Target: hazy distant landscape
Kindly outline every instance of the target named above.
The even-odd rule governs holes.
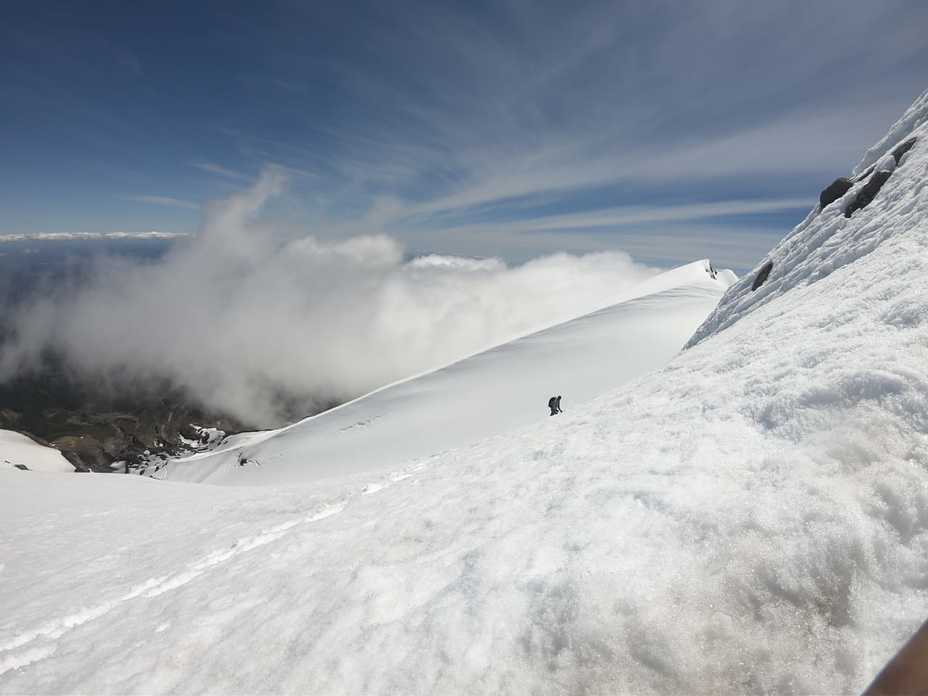
[[[85,239],[44,241],[37,239],[14,241],[0,241],[0,302],[5,310],[0,316],[0,321],[9,317],[8,308],[44,291],[86,283],[95,273],[94,261],[102,257],[119,257],[138,262],[159,260],[177,240],[151,239],[130,239],[113,240]]]

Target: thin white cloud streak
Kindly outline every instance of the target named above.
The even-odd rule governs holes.
[[[199,210],[200,206],[193,202],[173,197],[153,195],[132,195],[122,197],[126,200],[141,203],[166,207],[195,210]]]
[[[298,404],[304,414],[321,405],[350,398],[390,381],[444,364],[531,331],[608,305],[624,290],[656,272],[620,252],[573,256],[559,253],[512,267],[501,261],[429,257],[406,263],[400,242],[380,234],[327,242],[313,237],[281,239],[256,217],[267,200],[283,191],[286,184],[279,170],[269,170],[248,190],[207,207],[205,223],[200,233],[156,263],[136,264],[112,258],[99,267],[90,286],[66,289],[24,307],[13,317],[14,339],[0,348],[0,380],[37,366],[45,349],[56,351],[76,374],[112,383],[166,380],[187,390],[194,400],[255,425],[277,424],[284,415],[284,404]]]
[[[245,174],[225,167],[215,163],[207,162],[193,162],[191,166],[207,173],[242,182],[252,181],[252,178]]]
[[[850,171],[856,156],[862,155],[873,136],[872,123],[891,124],[898,116],[898,107],[877,101],[849,111],[845,106],[828,110],[808,110],[790,113],[776,120],[757,127],[735,131],[718,138],[682,145],[670,150],[660,151],[656,156],[639,163],[635,171],[645,178],[661,181],[696,175],[701,178],[742,175],[771,175],[816,173],[829,168],[837,174]],[[848,146],[849,142],[856,143],[852,151]]]
[[[477,228],[489,230],[501,228],[511,232],[523,231],[615,227],[661,222],[676,222],[768,213],[810,208],[816,203],[813,199],[797,198],[785,199],[724,201],[674,206],[624,206],[588,213],[556,215],[526,219],[505,223],[481,223],[465,224],[448,228],[449,232],[470,230]]]

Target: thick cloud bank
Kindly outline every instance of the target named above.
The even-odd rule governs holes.
[[[511,268],[501,261],[426,255],[407,262],[399,242],[384,236],[362,236],[330,243],[311,237],[283,239],[256,219],[261,207],[286,184],[279,173],[268,170],[250,189],[209,207],[201,233],[154,264],[111,259],[101,262],[90,285],[54,292],[16,312],[12,337],[0,350],[0,381],[37,366],[45,349],[55,350],[76,374],[118,382],[166,380],[184,388],[201,403],[255,425],[271,425],[292,414],[285,405],[305,412],[361,394],[383,384],[444,364],[531,331],[613,303],[619,293],[656,272],[621,253],[599,253],[582,256],[552,255]]]

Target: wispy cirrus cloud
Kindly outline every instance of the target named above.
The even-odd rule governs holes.
[[[240,182],[247,182],[254,178],[243,173],[212,162],[194,162],[189,165],[204,172]]]
[[[798,210],[806,210],[815,205],[816,201],[810,198],[786,198],[782,199],[743,200],[722,201],[682,205],[650,206],[624,206],[589,212],[525,218],[504,223],[472,223],[449,227],[449,231],[483,229],[503,229],[513,232],[522,232],[540,230],[566,230],[596,228],[613,228],[662,222],[681,222]]]
[[[428,4],[397,2],[388,7],[364,0],[350,8],[297,3],[276,4],[272,19],[245,9],[237,20],[207,11],[197,16],[196,32],[178,32],[179,54],[203,56],[194,72],[185,61],[165,62],[166,70],[147,72],[142,100],[179,90],[183,98],[146,105],[132,115],[101,99],[87,100],[70,73],[107,92],[92,55],[100,39],[89,29],[56,54],[56,45],[26,46],[11,32],[0,53],[14,79],[0,78],[0,88],[20,120],[36,117],[68,95],[81,116],[81,144],[90,132],[108,140],[92,151],[134,152],[165,165],[125,179],[136,191],[162,176],[165,191],[192,191],[183,197],[201,201],[226,195],[231,184],[248,186],[265,164],[274,163],[294,175],[289,196],[274,203],[274,215],[302,216],[305,225],[344,229],[401,234],[404,224],[431,227],[436,251],[455,235],[473,235],[475,222],[504,224],[554,215],[595,214],[605,208],[814,196],[828,181],[845,172],[923,88],[928,52],[922,29],[928,19],[928,5],[917,0],[885,0],[848,10],[843,0],[788,0],[764,4],[719,0],[682,4],[669,0],[640,4],[592,0],[577,8],[555,3]],[[220,60],[232,39],[242,64]],[[130,35],[113,43],[144,57]],[[488,238],[485,255],[507,253]],[[600,226],[596,238],[613,244]],[[123,87],[142,91],[136,79]],[[65,39],[76,30],[63,25]]]
[[[189,201],[173,197],[156,195],[129,195],[123,197],[123,199],[135,202],[159,206],[184,209],[197,210],[201,207],[199,204]]]
[[[716,219],[721,240],[745,217],[778,214],[780,235],[801,218],[823,185],[846,171],[914,96],[912,62],[928,58],[928,50],[916,31],[899,25],[898,16],[928,17],[928,9],[908,0],[888,0],[848,17],[837,0],[810,5],[794,0],[764,7],[724,0],[685,6],[659,0],[656,5],[640,8],[593,1],[581,9],[518,3],[493,6],[493,10],[397,6],[365,41],[365,51],[327,56],[346,106],[336,119],[313,121],[311,137],[299,142],[274,132],[236,134],[264,157],[312,172],[312,182],[295,182],[292,191],[332,229],[384,231],[436,251],[469,247],[480,237],[488,254],[521,253],[536,240],[540,251],[559,238],[569,249],[584,229],[597,230],[586,242],[611,248],[634,232],[643,239],[659,221],[681,225]],[[892,45],[874,55],[862,49],[879,30],[893,34]],[[755,236],[731,234],[731,244],[745,244],[742,260],[756,255]],[[848,76],[868,85],[866,92],[844,88]]]

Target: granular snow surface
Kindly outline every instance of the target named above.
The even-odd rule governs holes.
[[[126,476],[59,476],[0,470],[0,583],[0,693],[130,693],[509,694],[858,693],[928,613],[928,127],[928,97],[921,98],[869,160],[875,162],[905,137],[919,138],[869,206],[843,217],[855,189],[823,211],[815,211],[765,259],[775,263],[767,283],[752,293],[753,273],[734,284],[686,349],[664,368],[559,415],[393,469],[277,487],[198,486]]]

